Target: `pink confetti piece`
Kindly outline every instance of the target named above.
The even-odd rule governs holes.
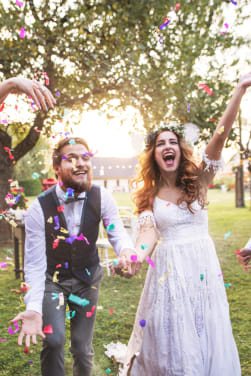
[[[17,0],[16,0],[16,4],[20,7],[24,6],[23,5],[23,3]]]
[[[0,341],[3,342],[7,341],[7,339],[5,338],[1,338]]]
[[[219,274],[218,275],[218,276],[222,276],[224,273],[224,271],[223,271]]]
[[[240,253],[240,250],[238,250],[236,251],[235,252],[236,255]]]
[[[86,317],[91,317],[93,315],[95,308],[95,304],[93,307],[92,305],[92,309],[91,312],[86,312]]]
[[[59,239],[55,239],[53,242],[53,246],[52,244],[53,249],[57,248],[59,244]]]
[[[11,149],[7,148],[9,147],[4,147],[4,150],[8,152],[9,156],[9,157],[12,161],[14,158],[14,157],[11,153]]]
[[[203,84],[199,84],[198,87],[199,85],[199,89],[201,87],[210,95],[212,95],[214,93],[207,85]]]
[[[146,260],[154,269],[155,265],[152,259],[149,258],[151,257],[147,257]]]
[[[1,268],[6,268],[7,267],[7,263],[5,262],[1,262],[0,265]]]
[[[8,332],[12,335],[18,332],[20,329],[19,324],[18,326],[18,321],[14,321],[15,330],[13,330],[11,326],[8,328]]]
[[[227,30],[229,27],[228,23],[225,23],[224,25],[226,29]],[[225,34],[226,32],[227,31],[222,31],[224,32],[221,32],[221,34]]]
[[[112,308],[108,311],[111,313],[115,312],[114,311],[114,309]]]
[[[131,261],[136,262],[137,260],[137,255],[131,255],[130,257]]]
[[[26,32],[24,28],[21,28],[20,33],[20,38],[23,38],[21,39],[25,38],[25,36]]]
[[[53,334],[53,329],[51,324],[49,325],[44,327],[43,333],[44,332],[46,334]]]
[[[181,4],[179,3],[177,3],[175,8],[176,12],[181,6]]]

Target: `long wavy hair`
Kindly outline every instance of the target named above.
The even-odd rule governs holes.
[[[139,164],[137,168],[138,172],[136,177],[131,182],[131,186],[133,189],[132,198],[136,206],[136,213],[139,214],[145,210],[152,210],[153,202],[163,181],[159,168],[155,160],[155,147],[156,139],[161,132],[166,131],[162,129],[156,132],[156,134],[150,143],[146,147],[139,157]],[[196,164],[193,157],[193,151],[182,136],[175,132],[173,132],[177,137],[181,153],[181,157],[177,175],[176,186],[181,188],[182,193],[178,201],[178,205],[185,201],[187,203],[187,207],[193,214],[192,204],[196,199],[203,209],[206,205],[206,197],[199,180],[200,169]]]

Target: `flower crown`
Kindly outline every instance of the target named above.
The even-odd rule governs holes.
[[[172,124],[166,125],[167,124],[159,126],[156,130],[150,132],[146,135],[145,142],[146,148],[152,145],[155,141],[158,134],[163,131],[169,131],[173,132],[179,136],[182,137],[184,136],[184,126],[180,124]]]
[[[157,136],[160,132],[166,131],[170,131],[174,133],[180,137],[183,137],[187,143],[191,144],[191,146],[195,146],[193,145],[198,141],[200,134],[198,126],[192,123],[186,123],[185,125],[172,123],[173,124],[162,125],[147,134],[145,141],[146,148],[147,148],[152,145],[155,141]]]

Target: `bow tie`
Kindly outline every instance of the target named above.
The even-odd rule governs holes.
[[[67,199],[63,202],[66,204],[67,204],[78,201],[83,200],[85,200],[86,197],[67,197]]]

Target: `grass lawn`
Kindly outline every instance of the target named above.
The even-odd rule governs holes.
[[[240,356],[243,376],[251,376],[251,340],[249,336],[251,328],[251,275],[245,274],[236,260],[234,252],[243,246],[251,235],[251,218],[250,203],[246,200],[247,208],[235,209],[233,192],[222,193],[218,191],[209,191],[209,225],[210,233],[214,240],[224,275],[225,283],[231,283],[231,287],[227,291],[230,307],[233,330]],[[104,345],[117,340],[127,344],[132,328],[137,305],[144,282],[147,265],[144,265],[139,275],[130,280],[122,279],[118,277],[105,277],[102,283],[94,339],[95,357],[94,376],[116,375],[115,367],[110,360],[104,354]],[[33,376],[40,375],[39,360],[39,354],[41,343],[29,354],[24,354],[23,348],[16,346],[17,334],[12,335],[8,334],[9,320],[25,308],[21,296],[10,292],[11,289],[19,288],[21,282],[14,279],[13,265],[12,261],[7,261],[9,267],[0,269],[0,306],[1,310],[0,323],[0,344],[1,348],[0,355],[0,376],[26,375]],[[67,337],[65,347],[65,360],[66,376],[72,375],[72,362],[69,347],[69,319],[66,323]],[[115,197],[119,206],[131,206],[128,194],[116,192]],[[6,249],[1,249],[0,254],[0,261],[4,261],[7,255]],[[224,240],[224,234],[231,232],[231,236]],[[116,255],[111,251],[111,259]],[[115,310],[110,314],[111,308]]]

